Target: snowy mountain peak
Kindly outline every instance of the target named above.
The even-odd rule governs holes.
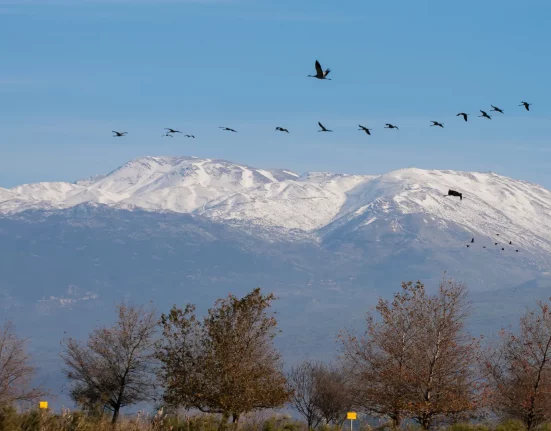
[[[324,172],[311,172],[300,175],[289,170],[279,169],[259,169],[222,160],[191,157],[151,157],[136,158],[109,173],[71,183],[56,182],[21,185],[10,189],[0,189],[0,214],[18,213],[28,209],[62,209],[84,203],[108,205],[117,208],[139,208],[151,211],[169,211],[195,214],[222,221],[232,221],[260,226],[309,231],[347,226],[356,229],[367,226],[382,218],[393,218],[393,224],[403,214],[422,214],[445,227],[447,223],[458,225],[469,232],[491,236],[496,231],[505,232],[517,242],[529,246],[551,250],[551,192],[540,186],[490,173],[477,173],[442,170],[403,169],[376,176],[339,174]],[[444,196],[450,188],[463,192],[464,200]]]

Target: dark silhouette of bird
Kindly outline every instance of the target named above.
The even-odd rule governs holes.
[[[169,137],[173,138],[173,135],[169,132],[165,133],[167,134],[162,135],[162,137]]]
[[[478,117],[484,117],[490,119],[491,119],[491,116],[486,113],[485,111],[481,110],[479,111],[483,114]]]
[[[486,246],[483,246],[483,248],[486,248]]]
[[[461,116],[463,117],[465,122],[469,121],[468,120],[468,118],[467,118],[469,114],[461,112],[462,113],[459,113],[455,116]]]
[[[527,111],[529,111],[529,107],[531,104],[527,102],[523,102],[525,101],[521,102],[521,105],[518,106],[524,106]]]
[[[460,200],[462,200],[462,193],[456,191],[451,189],[449,189],[447,195],[443,195],[446,197],[449,196],[453,196],[460,197]]]
[[[432,121],[431,119],[431,122],[434,123],[430,125],[430,127],[434,126],[438,126],[439,127],[444,128],[443,124],[436,121]]]
[[[505,250],[502,246],[501,250],[504,251]]]
[[[474,243],[474,238],[472,238],[471,243]]]
[[[388,123],[386,123],[385,128],[391,129],[395,129],[399,130],[398,127]]]
[[[497,242],[493,244],[496,246],[499,244]]]
[[[288,133],[290,132],[286,129],[281,127],[276,127],[276,131],[279,131]]]
[[[496,233],[496,236],[500,236],[500,234],[498,233]]]
[[[333,131],[326,128],[320,123],[322,122],[318,122],[318,124],[321,129],[322,130],[318,130],[318,132],[333,132]]]
[[[167,132],[172,134],[177,133],[183,133],[180,131],[169,128],[165,128],[165,130],[169,131]]]
[[[371,135],[370,131],[373,129],[370,129],[364,126],[360,125],[359,124],[359,129],[357,130],[365,131],[366,134]]]
[[[220,126],[218,127],[226,131],[237,132],[237,131],[231,128],[226,127],[222,127]]]
[[[466,245],[469,249],[470,245],[469,244]]]
[[[184,137],[189,138],[193,138],[194,140],[195,136],[194,135],[190,135],[186,134],[185,136],[184,134]]]
[[[113,137],[122,137],[126,135],[127,133],[128,132],[123,132],[111,131],[114,133]]]
[[[512,241],[509,241],[509,245],[512,245]]]
[[[330,73],[330,69],[326,69],[324,72],[318,60],[317,59],[315,63],[316,75],[308,75],[308,77],[313,77],[319,79],[324,79],[331,80],[328,78],[326,78],[329,73]]]
[[[498,112],[504,114],[504,111],[501,109],[493,105],[491,105],[492,109],[490,110],[493,111]]]
[[[519,252],[519,250],[517,249],[514,251]]]

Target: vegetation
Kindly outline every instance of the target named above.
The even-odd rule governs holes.
[[[107,409],[113,411],[112,422],[116,422],[121,408],[143,401],[151,400],[155,394],[154,390],[155,386],[153,371],[154,346],[157,323],[155,310],[121,304],[117,306],[118,320],[111,328],[96,328],[90,335],[88,341],[85,345],[71,338],[65,341],[62,356],[65,367],[64,372],[71,385],[70,395],[75,402],[91,412],[101,412]]]
[[[482,340],[466,334],[465,327],[470,311],[466,286],[444,277],[435,294],[429,294],[421,282],[406,282],[391,300],[381,299],[373,311],[367,313],[365,333],[342,331],[339,336],[340,354],[333,362],[309,361],[297,364],[285,375],[280,354],[273,343],[278,330],[274,313],[270,311],[275,296],[256,289],[242,298],[231,295],[217,301],[203,318],[197,317],[194,305],[176,306],[158,318],[155,309],[121,304],[117,306],[117,319],[111,327],[94,329],[85,343],[69,338],[63,342],[62,358],[71,396],[82,411],[54,413],[47,410],[24,409],[20,403],[37,401],[45,393],[32,385],[35,374],[31,356],[26,351],[26,340],[18,338],[11,322],[5,322],[0,331],[0,431],[142,430],[201,431],[240,429],[245,431],[316,430],[342,430],[347,411],[357,411],[359,415],[354,430],[443,429],[455,431],[551,431],[551,302],[540,302],[521,317],[518,331],[502,330],[495,342],[481,346]],[[119,418],[121,408],[141,402],[159,402],[162,407],[155,415],[140,414]],[[285,406],[293,408],[306,422],[300,422],[271,412]],[[479,422],[491,413],[493,422]]]

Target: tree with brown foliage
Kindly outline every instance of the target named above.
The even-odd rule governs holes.
[[[340,336],[342,356],[356,383],[351,389],[356,405],[371,415],[390,418],[395,427],[400,427],[405,415],[405,411],[412,394],[408,393],[412,385],[408,370],[413,360],[412,354],[418,331],[423,327],[419,315],[413,312],[418,290],[413,288],[410,283],[402,285],[402,292],[395,294],[392,303],[381,298],[375,310],[381,319],[377,320],[372,312],[368,312],[366,318],[367,329],[364,335],[360,337],[349,331],[342,331]]]
[[[194,306],[188,305],[184,310],[174,307],[168,315],[162,315],[161,321],[164,336],[158,347],[157,355],[162,364],[160,375],[165,387],[164,400],[172,407],[195,408],[203,412],[220,413],[231,418],[235,425],[243,414],[257,410],[280,407],[288,401],[289,397],[282,368],[280,355],[273,346],[277,325],[275,317],[267,312],[275,298],[273,294],[263,295],[258,288],[241,299],[232,295],[217,301],[202,321],[196,319]]]
[[[417,314],[416,320],[422,325],[416,333],[415,340],[412,351],[412,360],[408,366],[408,374],[413,390],[408,393],[409,402],[407,408],[411,417],[419,423],[423,429],[429,429],[437,420],[452,417],[473,415],[484,403],[486,392],[477,366],[480,359],[480,343],[478,339],[470,337],[464,330],[465,322],[471,311],[470,304],[467,299],[468,292],[465,285],[443,278],[436,295],[427,295],[422,284],[418,283],[415,287],[410,284],[405,287],[410,290],[414,289],[419,300],[415,301],[413,312]]]
[[[62,356],[65,365],[64,372],[72,385],[70,395],[75,402],[89,409],[102,408],[113,412],[112,422],[116,423],[121,408],[143,401],[150,401],[155,394],[154,353],[155,336],[157,328],[157,319],[155,309],[121,304],[117,308],[118,319],[114,325],[108,328],[96,328],[90,335],[86,344],[71,338],[65,341]]]
[[[497,412],[511,418],[521,420],[529,431],[533,430],[537,426],[551,419],[551,314],[548,303],[538,302],[537,310],[529,310],[521,317],[518,335],[509,330],[500,331],[501,340],[500,345],[490,353],[485,363],[493,390],[492,405]]]
[[[447,416],[467,415],[475,412],[482,402],[485,393],[476,366],[478,360],[479,342],[464,333],[464,324],[470,310],[465,286],[444,278],[436,295],[428,295],[422,283],[403,283],[401,292],[394,295],[393,301],[380,300],[376,308],[380,318],[376,320],[370,312],[367,317],[367,330],[365,335],[359,338],[348,332],[341,333],[342,356],[356,377],[358,384],[354,392],[356,403],[370,414],[389,417],[397,427],[405,416],[415,420],[425,429],[429,429],[437,419],[443,419]]]
[[[31,356],[26,351],[26,340],[17,337],[15,327],[11,321],[6,321],[0,329],[0,407],[9,406],[14,403],[24,401],[34,401],[44,394],[44,392],[31,386],[32,380],[35,374],[35,369],[31,363]]]
[[[317,427],[320,423],[322,419],[322,415],[316,403],[317,399],[317,390],[320,386],[317,381],[321,376],[321,371],[324,365],[320,362],[314,361],[305,361],[293,367],[287,375],[287,381],[288,389],[291,395],[291,404],[296,411],[305,418],[309,430]]]

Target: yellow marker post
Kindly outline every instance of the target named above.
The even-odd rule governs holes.
[[[46,401],[40,401],[39,404],[39,408],[42,409],[48,409],[48,402]]]
[[[351,420],[350,421],[351,427],[351,431],[353,431],[353,421],[357,419],[357,413],[355,412],[347,412],[347,419]]]

